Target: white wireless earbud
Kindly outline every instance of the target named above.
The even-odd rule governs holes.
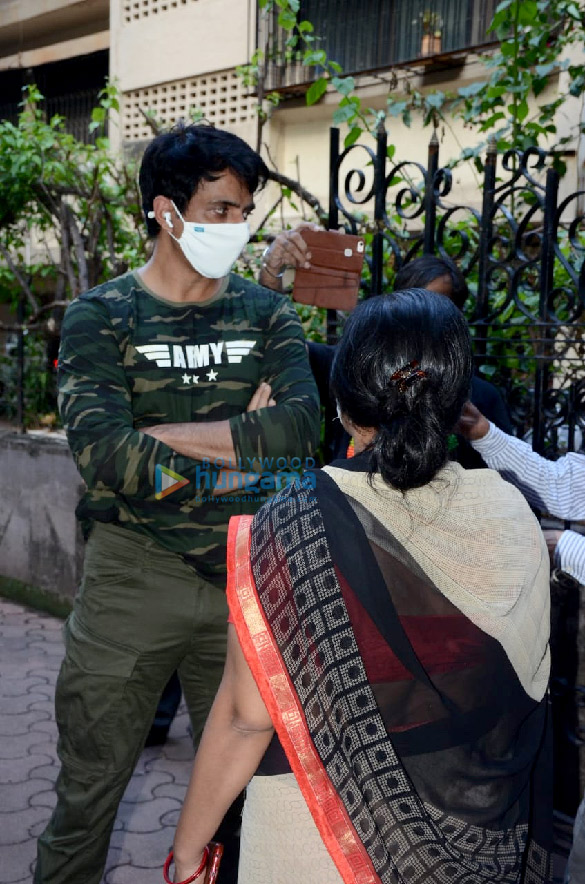
[[[171,215],[170,211],[167,211],[163,213],[163,217],[166,222],[172,230],[173,226],[171,219]]]

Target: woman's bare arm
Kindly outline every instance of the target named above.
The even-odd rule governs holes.
[[[181,881],[193,874],[200,863],[205,846],[213,836],[229,807],[253,776],[274,732],[271,720],[240,647],[235,628],[230,624],[228,628],[228,651],[223,678],[204,730],[194,763],[189,784],[174,840],[175,880]]]

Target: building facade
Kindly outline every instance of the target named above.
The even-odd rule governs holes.
[[[47,114],[61,113],[77,137],[89,137],[87,128],[92,107],[108,75],[121,92],[121,113],[110,119],[109,134],[114,149],[138,152],[153,135],[149,115],[166,127],[197,112],[211,123],[234,131],[254,146],[258,140],[258,98],[243,82],[236,69],[249,61],[257,46],[266,53],[264,91],[278,90],[283,98],[262,129],[261,138],[265,158],[283,174],[299,180],[326,208],[328,196],[328,131],[340,96],[330,89],[316,105],[307,108],[304,94],[317,73],[302,66],[293,53],[285,60],[276,14],[263,12],[255,0],[0,0],[0,117],[15,117],[23,85],[34,80],[45,95]],[[301,0],[299,16],[314,23],[319,47],[355,77],[365,105],[375,110],[384,109],[390,83],[408,78],[416,89],[451,91],[486,76],[480,56],[494,43],[488,28],[498,0]],[[573,99],[557,122],[560,132],[576,132],[565,151],[569,170],[564,186],[568,192],[582,187],[585,155],[575,125],[583,116],[581,100]],[[425,161],[430,132],[415,117],[410,128],[392,117],[387,124],[396,159]],[[456,156],[478,135],[455,122],[438,130],[442,163]],[[460,200],[473,203],[477,197],[477,183],[470,169],[456,171]],[[552,75],[549,87],[551,95],[564,88],[564,74]],[[293,221],[298,212],[286,205],[278,221]],[[266,193],[261,208],[268,206],[276,193]]]

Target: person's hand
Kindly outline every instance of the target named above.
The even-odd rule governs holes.
[[[310,268],[311,254],[307,245],[298,231],[303,228],[317,230],[321,229],[319,225],[307,222],[303,222],[294,229],[281,232],[274,240],[264,254],[259,279],[260,284],[278,291],[282,290],[282,280],[281,276],[283,268],[288,267],[295,269],[299,267]]]
[[[557,545],[563,533],[563,530],[547,529],[542,531],[543,532],[550,558],[551,566],[554,566],[554,557]]]
[[[467,401],[464,406],[459,420],[454,428],[454,432],[462,436],[470,441],[476,441],[483,438],[488,433],[490,426],[489,422],[471,402]]]
[[[252,397],[246,409],[247,413],[253,411],[266,407],[271,407],[276,405],[276,401],[272,397],[272,391],[270,385],[265,382],[261,382]]]

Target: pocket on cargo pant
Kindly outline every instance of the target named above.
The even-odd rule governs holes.
[[[65,641],[66,651],[57,682],[55,700],[56,718],[59,730],[59,753],[67,756],[71,762],[103,769],[114,769],[124,765],[130,747],[120,745],[116,738],[118,731],[127,732],[126,728],[119,728],[120,717],[124,712],[124,695],[138,658],[138,651],[105,640],[89,631],[72,613],[65,626]]]

